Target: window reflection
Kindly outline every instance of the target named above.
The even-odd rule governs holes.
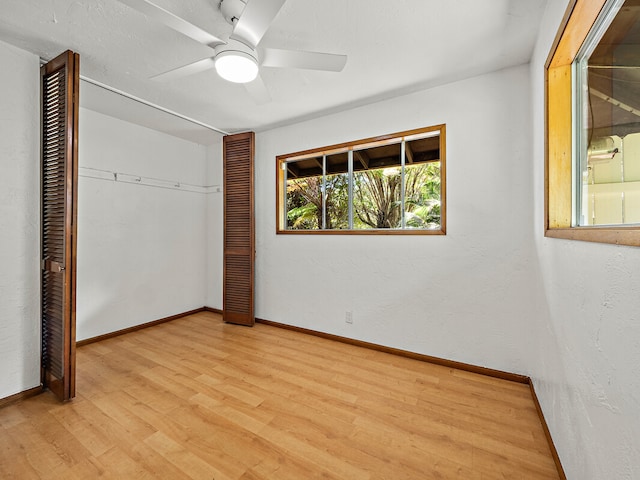
[[[579,53],[575,63],[577,83],[576,90],[576,133],[578,147],[576,188],[577,194],[576,225],[608,225],[640,223],[640,6],[637,1],[625,1],[616,0],[607,3]]]

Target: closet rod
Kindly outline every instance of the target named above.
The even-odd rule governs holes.
[[[229,133],[225,131],[186,116],[179,113],[130,94],[82,75],[80,75],[80,79],[94,85],[124,97],[174,116],[224,135],[229,135]]]
[[[83,75],[80,75],[80,79],[94,85],[116,94],[161,111],[197,125],[224,135],[229,135],[230,133],[204,123],[181,114],[128,93],[92,79]],[[40,65],[46,64],[49,61],[40,57]]]

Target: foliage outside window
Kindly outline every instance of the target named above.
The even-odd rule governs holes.
[[[640,4],[634,0],[577,0],[571,4],[563,26],[546,65],[547,85],[546,236],[599,242],[640,245],[640,105],[636,102],[640,92]]]
[[[278,233],[392,233],[445,234],[445,161],[444,148],[445,126],[441,125],[285,155],[277,156]]]

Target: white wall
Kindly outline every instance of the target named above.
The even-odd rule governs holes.
[[[540,317],[541,323],[536,331],[537,359],[531,363],[531,371],[539,398],[569,479],[640,479],[640,307],[640,248],[543,238],[544,174],[544,63],[568,2],[564,0],[550,0],[531,66],[533,94],[534,209],[535,238],[548,314]]]
[[[207,197],[207,267],[206,298],[205,305],[210,308],[223,309],[222,291],[223,279],[223,192],[222,144],[219,142],[207,147],[207,184],[210,188]]]
[[[540,309],[532,294],[532,189],[530,179],[530,112],[528,66],[521,66],[259,134],[256,143],[256,214],[257,218],[256,317],[454,360],[520,373],[529,372],[529,335]],[[447,124],[447,236],[312,236],[275,234],[275,155],[442,123]],[[353,325],[345,324],[346,310],[353,311]]]
[[[91,178],[81,176],[79,180],[79,201],[77,279],[77,339],[81,340],[202,307],[205,303],[206,281],[207,194]],[[81,108],[80,118],[79,159],[81,170],[89,168],[202,186],[206,184],[206,147]]]
[[[0,399],[40,385],[40,327],[39,306],[40,302],[39,265],[40,248],[39,231],[40,205],[40,177],[38,105],[39,91],[39,60],[36,56],[0,42],[0,64],[11,68],[0,68],[0,267],[0,382]]]

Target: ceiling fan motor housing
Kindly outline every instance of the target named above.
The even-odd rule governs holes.
[[[236,25],[235,24],[244,10],[246,3],[244,0],[221,0],[220,5],[220,10],[222,14],[226,21],[232,25]]]

